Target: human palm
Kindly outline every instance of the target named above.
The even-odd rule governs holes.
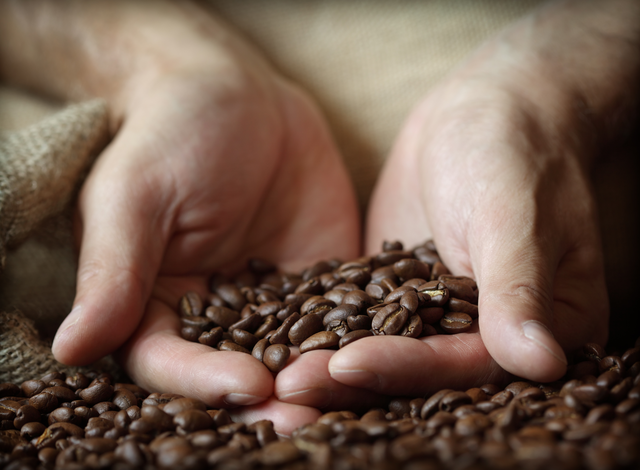
[[[98,160],[82,190],[79,202],[78,231],[81,245],[77,295],[74,309],[60,329],[53,350],[62,362],[86,364],[125,345],[119,354],[130,377],[149,390],[168,390],[202,398],[213,406],[254,404],[271,396],[273,391],[272,373],[250,356],[231,352],[218,352],[179,338],[179,321],[175,312],[179,297],[190,289],[205,294],[207,277],[214,271],[234,272],[250,257],[263,257],[286,269],[297,269],[322,257],[352,258],[359,252],[359,227],[354,195],[342,162],[313,104],[298,90],[276,76],[264,77],[250,70],[234,81],[213,79],[208,75],[170,77],[152,86],[136,100],[135,111],[125,118],[117,135]]]

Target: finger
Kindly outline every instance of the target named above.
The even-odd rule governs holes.
[[[139,323],[162,257],[169,230],[166,221],[171,193],[154,187],[154,168],[141,169],[137,167],[136,158],[124,163],[116,161],[119,154],[132,155],[126,141],[118,141],[102,155],[81,194],[79,210],[82,221],[81,244],[77,279],[77,291],[72,310],[59,329],[53,344],[53,351],[57,359],[64,363],[79,365],[88,364],[118,348],[131,334]]]
[[[257,421],[265,419],[270,420],[274,423],[274,428],[277,433],[284,436],[290,436],[295,429],[306,424],[313,423],[321,416],[321,412],[315,408],[293,404],[283,403],[272,397],[266,401],[257,405],[243,407],[230,411],[233,421],[240,421],[250,424]]]
[[[201,344],[186,341],[179,336],[179,319],[171,307],[157,300],[151,299],[144,317],[136,333],[118,355],[125,369],[134,382],[151,391],[168,391],[200,399],[212,407],[245,406],[260,403],[273,394],[273,377],[267,368],[249,354],[226,351],[218,351]]]
[[[346,385],[333,379],[329,372],[329,363],[335,351],[326,350],[309,351],[304,354],[295,353],[294,358],[287,367],[278,374],[275,385],[275,395],[280,401],[292,404],[310,406],[327,410],[340,410],[347,409],[366,410],[376,406],[382,406],[385,402],[385,398],[379,394]]]
[[[604,343],[607,334],[606,321],[608,311],[604,281],[598,250],[583,247],[572,249],[560,256],[551,243],[520,242],[516,240],[482,252],[478,280],[480,288],[479,308],[480,312],[479,323],[482,336],[490,353],[503,368],[522,377],[537,381],[550,381],[558,379],[566,372],[567,361],[562,347],[572,350],[589,341]]]
[[[540,236],[525,235],[526,230],[506,227],[499,231],[494,231],[495,236],[491,238],[492,243],[484,243],[479,255],[471,257],[477,277],[479,288],[479,326],[488,351],[503,368],[522,377],[537,381],[552,381],[560,378],[566,371],[567,361],[562,348],[552,333],[555,329],[554,319],[558,319],[559,312],[554,310],[554,282],[558,265],[558,247],[552,243],[543,241]]]
[[[445,388],[450,388],[463,390],[489,383],[500,384],[508,381],[509,375],[500,368],[488,353],[478,333],[464,333],[455,335],[437,335],[419,340],[397,336],[387,336],[362,339],[335,353],[330,360],[328,367],[332,379],[349,386],[363,388],[382,394],[409,396],[420,396]]]

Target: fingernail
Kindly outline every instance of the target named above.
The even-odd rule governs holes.
[[[237,406],[246,406],[256,404],[262,402],[267,398],[247,394],[235,393],[230,393],[223,397],[223,399],[227,404]]]
[[[379,376],[369,371],[361,370],[355,370],[333,369],[330,366],[329,370],[331,377],[335,380],[344,384],[356,387],[363,388],[375,389],[379,387],[380,383]]]
[[[523,333],[525,337],[544,349],[559,361],[565,365],[567,365],[567,361],[560,347],[554,338],[550,330],[543,323],[533,320],[529,320],[522,324]]]
[[[303,390],[277,396],[279,400],[287,403],[308,406],[312,406],[318,408],[322,408],[327,407],[330,403],[332,398],[332,394],[330,390],[318,388]]]

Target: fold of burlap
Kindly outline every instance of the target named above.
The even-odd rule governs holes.
[[[104,146],[108,137],[107,114],[104,102],[97,100],[71,106],[23,130],[0,133],[0,291],[2,299],[0,303],[0,381],[20,382],[43,374],[52,369],[70,371],[77,370],[65,367],[53,358],[49,340],[43,339],[35,328],[33,322],[17,309],[21,301],[43,323],[57,315],[42,315],[37,300],[43,292],[27,278],[16,277],[15,272],[33,272],[44,267],[38,263],[39,257],[32,258],[30,266],[21,266],[19,257],[3,274],[7,251],[16,247],[27,238],[42,229],[48,234],[63,231],[65,240],[70,241],[70,226],[59,217],[69,206],[96,153]],[[57,318],[61,320],[68,311],[68,307],[58,308]],[[60,294],[56,289],[49,293],[53,305]]]

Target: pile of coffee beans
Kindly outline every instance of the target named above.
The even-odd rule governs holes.
[[[114,383],[108,374],[91,373],[69,376],[56,372],[20,384],[0,383],[0,467],[7,470],[30,469],[218,469],[232,470],[245,469],[380,469],[431,470],[442,469],[528,469],[607,470],[640,468],[640,338],[633,349],[608,355],[599,345],[587,344],[563,380],[548,385],[518,380],[503,388],[490,384],[464,391],[441,390],[428,397],[391,399],[386,409],[373,408],[360,417],[351,411],[327,412],[314,423],[296,429],[289,440],[275,434],[272,422],[265,420],[249,423],[233,422],[225,409],[210,409],[203,402],[175,394],[149,394],[134,384]]]
[[[273,265],[263,260],[250,260],[247,269],[232,281],[220,275],[213,275],[210,284],[211,293],[204,300],[195,292],[186,293],[181,299],[178,308],[181,317],[183,338],[223,350],[250,353],[276,374],[284,367],[290,354],[289,345],[298,346],[301,354],[312,350],[343,347],[361,338],[377,335],[399,335],[416,338],[439,334],[453,334],[469,331],[478,315],[478,289],[475,280],[462,276],[453,276],[440,259],[432,240],[407,252],[399,241],[383,243],[383,251],[375,256],[363,257],[345,263],[335,260],[321,261],[306,269],[300,274],[278,273]]]

